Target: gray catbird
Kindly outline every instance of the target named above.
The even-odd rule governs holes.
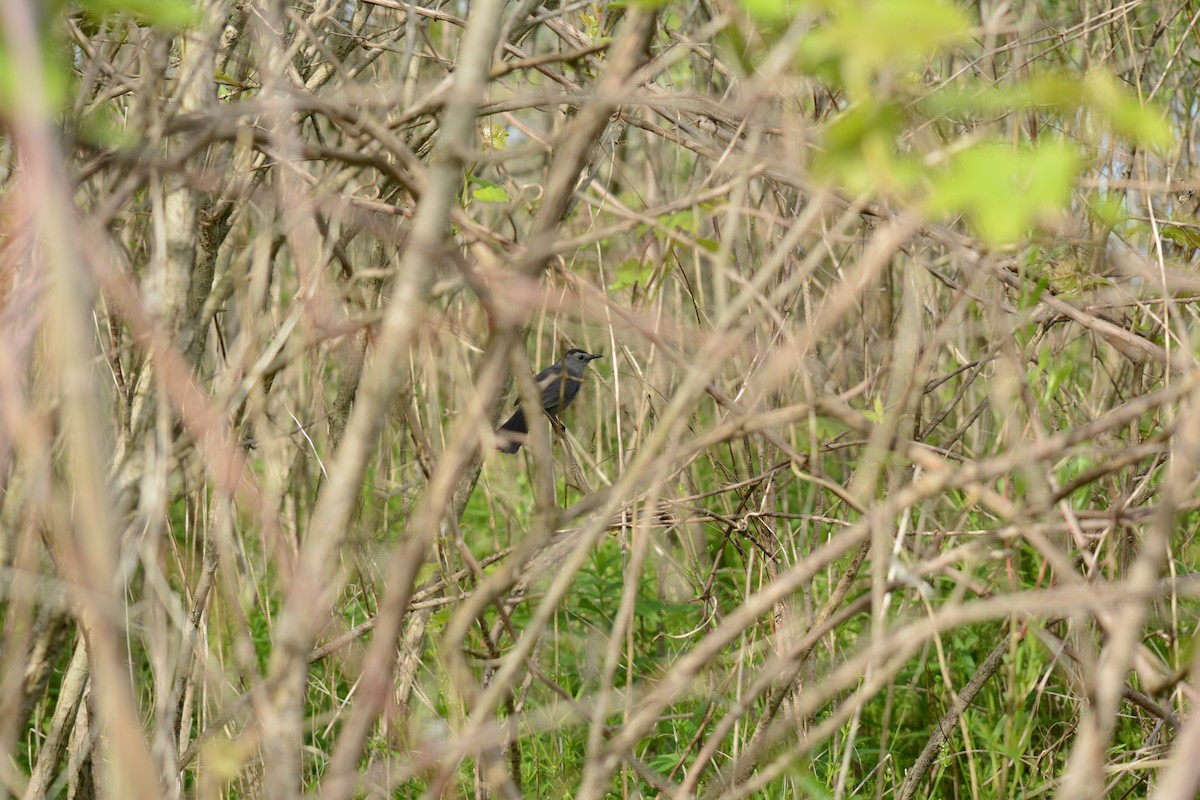
[[[535,376],[535,383],[539,390],[542,408],[550,417],[555,417],[572,403],[579,391],[586,366],[590,361],[603,357],[574,348],[567,351],[561,360],[544,369]],[[524,441],[529,429],[523,408],[519,408],[497,431],[502,441],[499,451],[509,454],[517,453]]]

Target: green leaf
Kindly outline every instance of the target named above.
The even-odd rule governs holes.
[[[481,202],[494,203],[502,203],[508,201],[508,197],[506,192],[503,187],[495,186],[476,188],[472,192],[472,196],[477,200]]]
[[[1116,132],[1137,142],[1159,148],[1170,147],[1175,137],[1161,111],[1143,104],[1140,99],[1120,85],[1114,76],[1106,72],[1094,72],[1084,82],[1084,100],[1088,106],[1106,118]]]
[[[902,128],[902,115],[900,109],[893,103],[877,103],[869,100],[856,104],[830,122],[825,132],[822,150],[815,157],[814,169],[818,175],[832,177],[851,193],[870,191],[896,183],[898,159],[895,146]]]
[[[1005,244],[1020,238],[1038,217],[1060,211],[1067,203],[1080,165],[1074,148],[1062,143],[1045,144],[1035,148],[1011,146],[999,143],[985,143],[957,154],[951,161],[948,169],[936,177],[928,208],[935,214],[965,214],[982,238],[993,244]]]
[[[1095,218],[1103,225],[1109,228],[1114,228],[1126,220],[1128,216],[1125,206],[1120,197],[1110,194],[1106,194],[1095,198],[1089,203],[1089,208]]]
[[[493,150],[502,151],[507,149],[509,131],[507,125],[494,124],[490,125],[485,125],[483,129],[483,138],[485,146]]]
[[[614,274],[614,279],[608,288],[612,291],[617,291],[647,282],[652,275],[654,270],[653,265],[643,263],[638,259],[631,258],[624,261]]]
[[[43,63],[43,71],[46,108],[50,110],[57,110],[67,105],[70,92],[70,78],[67,66],[55,58],[49,47],[44,47],[39,49]],[[15,106],[17,98],[28,91],[26,65],[14,62],[8,50],[0,45],[0,112],[11,113]]]
[[[473,175],[468,175],[468,182],[477,186],[472,192],[472,197],[478,201],[489,203],[502,203],[507,202],[509,198],[505,189],[502,185]]]
[[[891,141],[897,138],[902,120],[900,111],[896,104],[865,102],[856,105],[834,119],[826,130],[824,144],[830,156],[857,156],[865,145],[876,137]]]
[[[1161,230],[1162,239],[1164,238],[1186,247],[1196,248],[1200,248],[1200,230],[1189,227],[1181,227],[1177,225],[1164,225]]]
[[[690,233],[695,233],[698,227],[698,222],[696,216],[690,208],[686,210],[660,216],[657,219],[658,223],[664,228],[671,231],[680,230]]]
[[[864,3],[839,4],[837,13],[828,24],[820,26],[801,44],[799,55],[802,63],[815,68],[836,64],[847,87],[859,97],[868,97],[873,76],[883,70],[901,71],[919,65],[940,50],[966,38],[970,25],[965,13],[948,0],[872,0]]]
[[[201,14],[198,8],[187,0],[83,0],[81,4],[85,10],[96,16],[102,16],[106,14],[129,14],[141,23],[168,29],[181,29],[197,25],[201,18]]]
[[[1037,305],[1041,297],[1049,287],[1049,277],[1041,274],[1031,287],[1028,280],[1023,280],[1017,306],[1020,312],[1018,319],[1023,320],[1014,328],[1014,335],[1020,347],[1024,348],[1032,341],[1037,332],[1038,326],[1029,312]]]
[[[653,771],[660,774],[666,774],[677,768],[682,762],[682,754],[673,751],[658,754],[651,758],[647,765]]]
[[[881,396],[874,396],[871,408],[863,410],[863,416],[877,424],[883,423],[885,412]]]
[[[109,149],[131,149],[141,142],[140,135],[129,127],[112,106],[105,105],[100,107],[80,119],[78,133],[81,140]]]
[[[1047,72],[1014,87],[1001,87],[980,83],[949,87],[925,97],[920,104],[925,113],[933,116],[963,112],[988,113],[1004,113],[1013,109],[1033,109],[1042,114],[1048,109],[1064,114],[1088,112],[1093,120],[1109,127],[1119,135],[1145,145],[1162,148],[1170,146],[1174,140],[1174,134],[1162,110],[1151,104],[1145,104],[1107,71],[1097,70],[1083,78],[1060,72]]]
[[[640,596],[635,599],[635,615],[640,619],[650,623],[657,623],[662,619],[665,603],[654,598]]]
[[[739,0],[739,4],[744,8],[757,23],[769,25],[786,22],[795,17],[797,13],[805,3],[801,3],[796,0]]]

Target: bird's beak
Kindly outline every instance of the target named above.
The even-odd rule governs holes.
[[[589,355],[589,361],[598,359],[603,358],[603,354],[593,354]]]

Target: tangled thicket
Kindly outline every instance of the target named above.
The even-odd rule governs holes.
[[[1159,0],[1072,4],[929,0],[406,3],[396,0],[7,0],[0,8],[0,636],[0,796],[47,797],[833,797],[1194,797],[1198,783],[1196,475],[1200,456],[1195,175],[1200,10]],[[496,453],[495,420],[536,391],[526,376],[574,346],[603,354],[562,428],[537,421],[519,458]]]

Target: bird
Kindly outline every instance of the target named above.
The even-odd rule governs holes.
[[[560,360],[540,371],[534,378],[535,384],[540,392],[541,407],[551,418],[555,418],[573,402],[582,384],[585,368],[589,362],[602,357],[577,348],[567,350]],[[505,454],[516,454],[522,445],[528,432],[528,424],[523,408],[518,407],[512,415],[497,431],[501,439],[498,449]]]

